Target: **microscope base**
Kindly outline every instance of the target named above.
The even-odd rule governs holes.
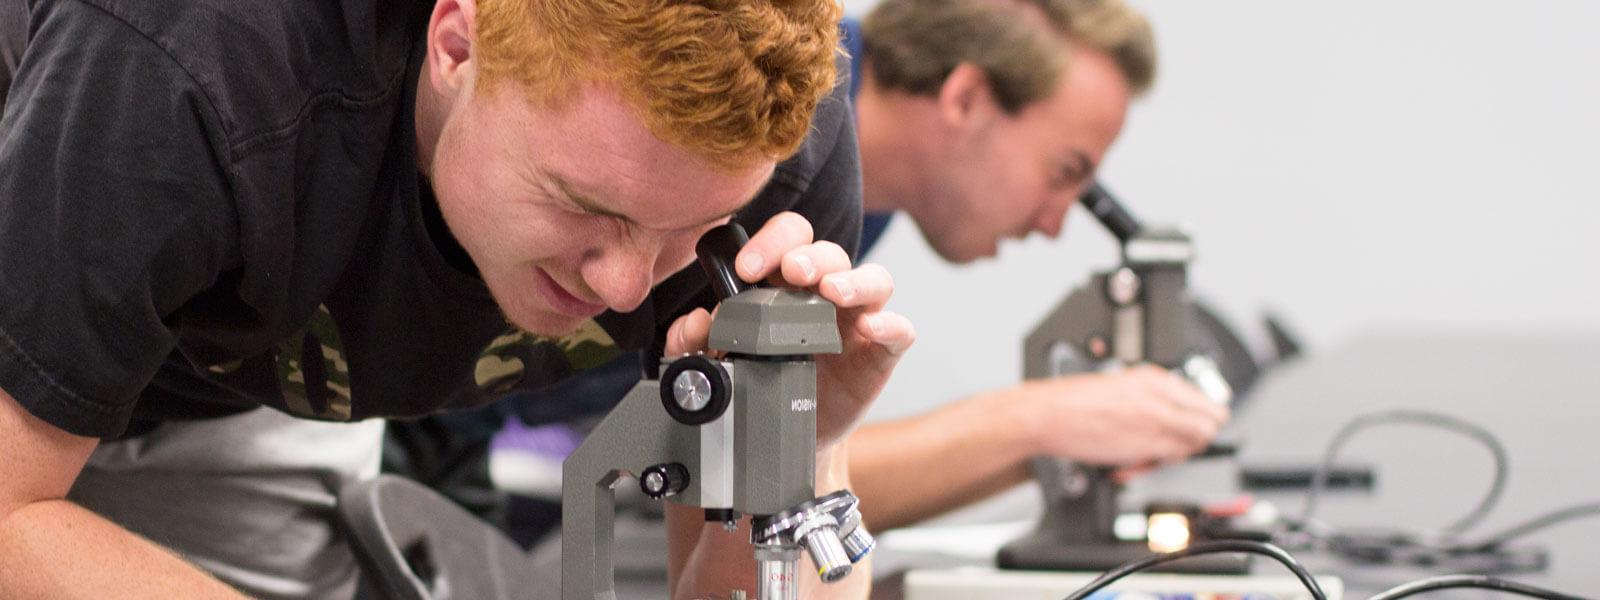
[[[1007,543],[999,552],[997,564],[1001,569],[1103,572],[1155,554],[1144,544],[1134,542],[1108,541],[1065,543],[1056,536],[1036,533]],[[1249,557],[1229,554],[1195,556],[1155,567],[1152,572],[1199,574],[1247,574],[1250,566]]]

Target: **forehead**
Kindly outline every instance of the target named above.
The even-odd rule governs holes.
[[[731,211],[746,202],[763,186],[776,161],[758,158],[736,167],[725,166],[707,157],[659,139],[649,129],[636,109],[611,87],[596,84],[584,86],[562,105],[548,108],[529,104],[509,93],[495,100],[498,112],[515,113],[499,126],[518,129],[502,151],[528,171],[525,175],[532,179],[559,177],[569,188],[611,211],[620,213],[643,225],[665,228],[687,227],[705,222],[702,212],[713,216]]]
[[[1109,145],[1120,131],[1131,99],[1131,92],[1128,82],[1109,55],[1082,44],[1073,44],[1070,48],[1067,66],[1050,95],[1025,107],[1018,118],[1032,122],[1038,129],[1056,137],[1065,137],[1074,142]]]

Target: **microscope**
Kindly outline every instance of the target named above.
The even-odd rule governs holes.
[[[1145,227],[1096,182],[1079,200],[1119,240],[1122,263],[1115,269],[1094,274],[1087,285],[1072,292],[1024,339],[1024,377],[1045,378],[1106,370],[1143,363],[1157,364],[1185,377],[1216,402],[1230,403],[1233,392],[1216,363],[1200,351],[1190,338],[1192,309],[1186,290],[1187,268],[1194,255],[1190,236],[1177,228]],[[997,559],[1001,569],[1103,571],[1174,547],[1160,548],[1161,529],[1171,529],[1157,518],[1178,516],[1182,541],[1199,541],[1193,526],[1195,512],[1179,505],[1150,511],[1147,540],[1124,540],[1116,534],[1121,486],[1112,477],[1112,469],[1076,464],[1053,457],[1037,457],[1029,463],[1034,477],[1041,483],[1045,510],[1037,530],[1002,547]],[[1247,572],[1247,558],[1231,555],[1205,555],[1171,563],[1171,571],[1224,574]]]
[[[708,348],[725,353],[721,359],[700,353],[663,361],[659,378],[639,381],[563,465],[562,524],[562,599],[567,600],[615,600],[612,552],[616,486],[627,476],[634,478],[647,497],[704,509],[707,522],[720,522],[731,533],[742,514],[752,517],[751,542],[757,565],[758,600],[794,600],[798,593],[797,569],[802,548],[810,556],[824,582],[840,581],[874,547],[874,540],[861,521],[857,498],[846,489],[816,498],[814,487],[817,403],[815,354],[842,352],[834,305],[810,292],[749,286],[738,279],[731,264],[747,238],[740,226],[731,223],[709,231],[697,244],[698,259],[720,301],[710,333]],[[730,598],[747,599],[746,590],[731,590]]]

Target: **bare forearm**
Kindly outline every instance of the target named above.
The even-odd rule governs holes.
[[[673,598],[725,598],[734,589],[746,590],[753,599],[757,595],[756,564],[750,542],[749,519],[744,519],[733,533],[727,532],[721,524],[704,522],[703,511],[697,508],[667,504],[670,552],[670,564]],[[871,556],[854,565],[851,575],[839,582],[825,585],[815,576],[816,570],[803,552],[799,570],[800,597],[826,599],[866,599],[870,593],[871,573]],[[850,487],[848,460],[841,449],[819,453],[816,489],[819,495]]]
[[[176,555],[121,528],[91,512],[64,500],[38,502],[19,508],[0,521],[0,588],[8,598],[244,598],[239,593],[180,559]]]
[[[850,438],[850,467],[867,525],[880,532],[916,523],[1008,489],[1027,479],[1026,459],[1038,453],[1036,427],[1028,419],[1026,408],[995,394],[970,397],[913,418],[865,425]]]

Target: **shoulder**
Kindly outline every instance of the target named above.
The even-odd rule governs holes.
[[[856,165],[854,119],[849,93],[850,58],[842,54],[836,57],[836,83],[828,96],[821,100],[813,117],[810,132],[795,155],[778,164],[772,183],[804,189],[829,168],[830,163],[847,157],[851,167]]]
[[[233,146],[292,127],[308,111],[323,105],[350,107],[383,100],[402,88],[402,75],[409,56],[412,25],[421,9],[412,2],[326,1],[241,2],[236,0],[65,0],[36,6],[35,24],[56,19],[95,21],[98,27],[116,27],[158,49],[200,91],[215,110],[225,136]]]

